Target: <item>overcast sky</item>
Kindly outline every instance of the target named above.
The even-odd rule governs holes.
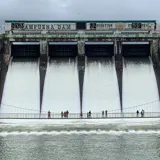
[[[0,24],[5,20],[61,20],[134,20],[136,19],[160,20],[160,0],[0,0]]]

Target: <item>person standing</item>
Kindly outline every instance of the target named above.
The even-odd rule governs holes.
[[[142,113],[144,117],[144,110],[142,108]]]
[[[51,113],[52,112],[48,111],[48,119],[51,118]]]
[[[144,113],[143,114],[143,109],[141,112],[141,117],[143,117]]]
[[[61,118],[63,118],[63,110],[61,113]]]
[[[107,117],[108,111],[106,109],[105,114],[106,118]]]
[[[68,119],[68,117],[69,111],[67,109],[66,113]]]
[[[102,111],[102,119],[104,116],[104,111]]]
[[[80,116],[82,119],[83,115],[82,111],[81,110]]]
[[[138,109],[137,112],[136,111],[137,114],[137,118],[139,114],[139,113]]]
[[[91,111],[89,111],[89,118],[91,118]]]

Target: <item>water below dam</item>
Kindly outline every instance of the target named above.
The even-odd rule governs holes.
[[[152,61],[150,57],[145,57],[147,58],[124,58],[123,71],[123,87],[122,91],[123,97],[122,103],[123,101],[123,111],[126,112],[136,112],[137,108],[140,112],[143,108],[146,112],[160,112],[160,107],[158,89],[155,74],[153,67]]]
[[[160,144],[160,119],[126,120],[122,120],[108,120],[104,121],[96,120],[83,120],[79,121],[75,120],[69,121],[52,120],[42,121],[40,120],[36,122],[34,121],[25,121],[19,122],[15,121],[7,122],[7,124],[1,121],[0,132],[0,154],[1,160],[29,160],[27,159],[36,160],[49,160],[53,159],[57,160],[59,159],[68,160],[72,159],[81,160],[95,160],[99,159],[120,160],[160,160],[160,152],[159,148]]]
[[[90,110],[93,112],[102,112],[102,110],[107,110],[110,112],[119,112],[121,111],[120,102],[119,91],[115,67],[114,58],[87,58],[86,63],[84,80],[83,95],[83,106],[82,108],[85,113],[89,111]]]
[[[39,85],[40,87],[39,69],[39,65],[38,60],[17,59],[13,59],[10,63],[6,77],[4,88],[0,113],[39,113],[40,111],[40,100],[39,102],[40,96],[40,90]]]

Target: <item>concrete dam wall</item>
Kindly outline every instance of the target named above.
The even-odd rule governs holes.
[[[45,112],[48,110],[52,110],[59,113],[63,108],[72,112],[86,112],[90,110],[94,112],[100,112],[103,110],[107,110],[113,112],[117,112],[126,111],[125,108],[131,107],[147,103],[149,101],[138,101],[138,103],[126,102],[125,97],[126,94],[131,95],[130,99],[137,99],[135,96],[136,92],[126,83],[134,83],[135,87],[139,84],[147,79],[152,75],[153,78],[149,82],[154,84],[152,86],[143,92],[151,92],[151,87],[153,91],[158,94],[148,100],[150,101],[159,101],[160,87],[159,41],[148,42],[144,43],[145,42],[124,43],[120,41],[111,43],[109,42],[79,42],[48,42],[44,40],[30,43],[28,42],[11,43],[6,40],[4,40],[1,47],[0,66],[1,78],[0,97],[3,108],[7,107],[4,105],[11,105],[40,112]],[[37,96],[39,103],[27,98],[22,101],[28,105],[23,105],[23,103],[16,103],[12,101],[8,102],[7,92],[5,87],[5,83],[12,83],[8,87],[13,89],[11,86],[15,83],[8,82],[8,78],[14,78],[8,74],[18,75],[24,77],[28,73],[28,79],[25,83],[28,87],[35,88],[34,91],[29,90],[34,94],[33,98]],[[18,66],[18,61],[23,63],[19,67],[19,71],[14,68],[15,62]],[[31,68],[32,64],[28,61],[37,61],[35,66]],[[138,77],[140,72],[144,72],[144,77]],[[28,71],[22,68],[28,63]],[[142,57],[143,58],[147,59],[147,64],[143,63]],[[31,102],[35,105],[32,108],[28,107]],[[33,81],[36,74],[40,78]],[[134,63],[134,72],[130,67]],[[26,74],[20,73],[22,69]],[[130,79],[125,78],[126,76],[130,76]],[[17,78],[17,84],[19,81],[20,77]],[[143,99],[148,98],[148,97],[144,95]],[[133,62],[128,61],[128,57]],[[138,65],[140,68],[135,69]],[[146,64],[146,68],[142,65]],[[26,92],[30,94],[28,90]],[[30,84],[34,81],[32,85]]]

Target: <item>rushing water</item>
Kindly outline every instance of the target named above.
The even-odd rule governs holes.
[[[2,103],[0,112],[3,113],[26,113],[30,112],[31,113],[33,112],[38,113],[40,109],[40,91],[39,87],[40,83],[39,72],[39,65],[37,61],[35,60],[13,59],[9,65],[9,67],[5,82],[2,100]],[[21,109],[21,108],[25,108],[26,109]],[[32,110],[27,110],[30,109]],[[35,111],[30,111],[33,110]]]
[[[38,160],[50,160],[52,159],[57,160],[61,159],[66,160],[76,159],[77,160],[98,160],[96,159],[119,160],[160,160],[160,121],[151,119],[145,121],[144,119],[142,120],[115,120],[95,121],[91,120],[85,121],[73,121],[69,120],[59,121],[37,121],[36,124],[28,122],[22,121],[21,124],[16,124],[16,122],[10,122],[13,124],[1,124],[0,129],[0,154],[1,160]]]
[[[120,135],[116,135],[100,134],[102,135],[93,134],[67,135],[63,134],[61,135],[39,135],[41,136],[33,135],[21,135],[17,136],[13,135],[4,137],[0,137],[0,143],[1,147],[0,150],[0,154],[1,160],[30,160],[28,159],[35,160],[50,160],[52,159],[57,160],[61,159],[66,160],[76,159],[77,160],[95,160],[99,159],[120,160],[152,160],[160,160],[160,134],[152,135],[154,134],[132,134],[128,135],[124,134]]]
[[[124,59],[123,78],[123,108],[125,113],[125,111],[130,112],[136,112],[137,109],[140,110],[144,109],[147,112],[160,112],[160,103],[157,101],[159,100],[158,89],[155,75],[153,67],[152,60],[151,59],[147,57],[148,58],[126,58]],[[132,106],[136,106],[141,105],[144,104],[143,106],[135,107],[135,108]],[[129,107],[133,107],[133,109],[129,109],[127,110],[124,108],[131,108]],[[148,104],[145,104],[150,102],[154,102],[147,105]]]
[[[65,111],[67,110],[71,113],[80,113],[80,99],[79,92],[78,73],[76,59],[67,58],[61,59],[63,58],[59,59],[51,60],[49,64],[48,65],[47,70],[44,87],[43,101],[42,106],[42,111],[48,112],[46,111],[50,110],[52,112],[61,113],[61,111]]]
[[[86,63],[85,74],[84,78],[83,97],[83,106],[82,108],[85,113],[89,111],[90,110],[93,112],[102,112],[102,110],[107,110],[110,112],[119,112],[120,110],[120,102],[118,85],[115,67],[114,60],[110,58],[98,58],[98,60],[93,58],[88,58],[87,62]]]

